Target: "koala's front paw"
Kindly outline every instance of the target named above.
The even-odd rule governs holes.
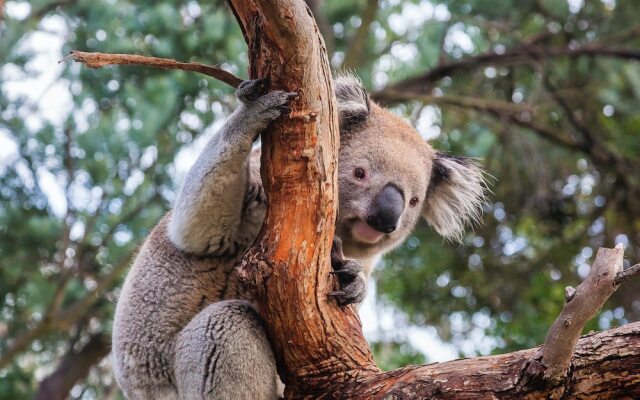
[[[330,295],[335,298],[340,306],[346,306],[355,303],[361,303],[364,299],[366,292],[366,283],[364,278],[361,274],[363,270],[362,266],[357,262],[353,260],[347,260],[341,269],[332,271],[331,273],[337,276],[340,286],[340,290],[329,293]]]
[[[246,80],[240,83],[236,91],[236,97],[243,103],[247,104],[252,102],[256,100],[260,97],[267,93],[269,88],[269,78],[261,78],[263,79]]]
[[[330,273],[336,276],[340,286],[340,290],[329,293],[335,298],[340,306],[345,306],[350,304],[363,302],[366,292],[366,282],[362,273],[364,268],[355,260],[345,260],[342,251],[342,244],[340,239],[335,237],[333,243],[331,255],[331,262],[333,270]]]
[[[260,79],[243,81],[237,88],[236,95],[241,102],[245,105],[248,119],[255,118],[262,124],[267,124],[277,118],[281,115],[290,111],[288,106],[291,100],[297,97],[297,93],[280,91],[276,91],[268,92],[269,88],[269,80],[266,78]]]

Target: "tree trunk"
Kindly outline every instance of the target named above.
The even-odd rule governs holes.
[[[251,78],[270,77],[273,88],[297,92],[301,95],[292,105],[291,116],[274,125],[263,136],[262,169],[263,181],[269,200],[268,212],[259,238],[243,259],[241,271],[245,284],[256,291],[256,301],[276,354],[279,372],[286,386],[285,397],[290,398],[410,399],[423,398],[553,398],[560,393],[578,398],[608,399],[640,393],[640,324],[635,324],[583,338],[578,344],[567,379],[557,383],[542,379],[531,379],[530,371],[539,351],[534,349],[503,355],[404,368],[382,374],[374,364],[354,308],[340,309],[327,295],[336,285],[328,273],[337,202],[336,179],[339,132],[329,66],[323,42],[309,10],[301,0],[229,0],[249,47]]]
[[[332,78],[323,42],[309,9],[302,1],[238,1],[230,1],[235,14],[240,22],[250,50],[250,77],[271,77],[272,87],[299,93],[299,97],[292,105],[291,116],[276,124],[262,136],[263,150],[262,167],[263,183],[269,199],[269,206],[261,234],[253,247],[243,259],[243,276],[257,289],[258,307],[266,325],[278,359],[279,371],[289,394],[320,394],[337,382],[346,382],[378,372],[360,328],[360,323],[354,308],[340,309],[326,294],[334,288],[329,263],[337,206],[337,154],[339,135],[336,106],[332,88]]]

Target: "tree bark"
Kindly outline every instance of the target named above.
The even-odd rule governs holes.
[[[405,368],[383,373],[374,364],[354,308],[340,309],[327,295],[336,286],[329,274],[329,261],[337,204],[336,177],[339,133],[329,67],[323,42],[309,10],[301,0],[229,0],[249,47],[251,78],[270,77],[273,88],[297,92],[301,95],[292,105],[291,115],[275,124],[263,135],[262,169],[263,183],[269,199],[267,215],[256,244],[245,255],[240,270],[244,283],[255,291],[258,309],[264,321],[276,355],[280,375],[286,386],[285,398],[410,399],[432,398],[443,399],[477,399],[554,398],[558,393],[569,394],[575,398],[611,399],[640,394],[640,323],[581,338],[573,355],[568,378],[559,383],[544,378],[544,374],[525,374],[540,350],[534,349],[502,355]]]
[[[365,381],[343,387],[338,398],[361,399],[502,399],[541,399],[554,398],[557,388],[541,380],[525,387],[521,386],[522,373],[531,359],[539,352],[540,348],[536,348],[502,355],[458,360],[421,366],[411,366],[380,374]],[[575,350],[569,377],[563,391],[563,399],[636,399],[640,393],[640,323],[634,323],[622,327],[582,337]]]
[[[247,282],[257,290],[258,308],[264,320],[278,360],[279,372],[285,384],[287,396],[320,395],[338,382],[346,382],[378,372],[360,328],[360,323],[354,308],[341,309],[327,295],[334,289],[329,263],[337,203],[336,179],[339,132],[331,74],[323,42],[310,11],[302,1],[254,1],[232,0],[230,4],[241,25],[250,50],[250,77],[271,77],[272,87],[299,93],[299,97],[291,106],[291,115],[278,123],[262,136],[262,169],[263,183],[269,199],[269,205],[262,231],[254,246],[245,256],[241,271]]]

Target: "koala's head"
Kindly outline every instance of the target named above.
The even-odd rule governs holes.
[[[339,76],[334,82],[340,121],[341,146],[339,154],[339,208],[336,233],[342,240],[345,253],[348,257],[368,258],[397,246],[409,235],[421,215],[432,225],[439,234],[448,239],[460,240],[466,225],[471,224],[479,219],[484,198],[485,184],[482,171],[473,159],[448,155],[434,150],[407,122],[371,101],[358,79],[352,76]]]

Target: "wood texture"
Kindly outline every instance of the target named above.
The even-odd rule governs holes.
[[[378,372],[361,331],[360,323],[354,308],[340,309],[327,293],[335,289],[329,263],[337,205],[337,155],[339,136],[335,99],[333,95],[331,73],[322,39],[309,10],[303,1],[237,1],[230,3],[241,25],[250,50],[250,74],[251,78],[270,77],[273,88],[297,92],[300,96],[291,106],[292,112],[262,136],[262,178],[270,202],[262,231],[255,245],[244,258],[242,273],[248,284],[256,289],[260,315],[264,318],[278,360],[279,372],[287,387],[287,396],[322,395],[330,387]]]

